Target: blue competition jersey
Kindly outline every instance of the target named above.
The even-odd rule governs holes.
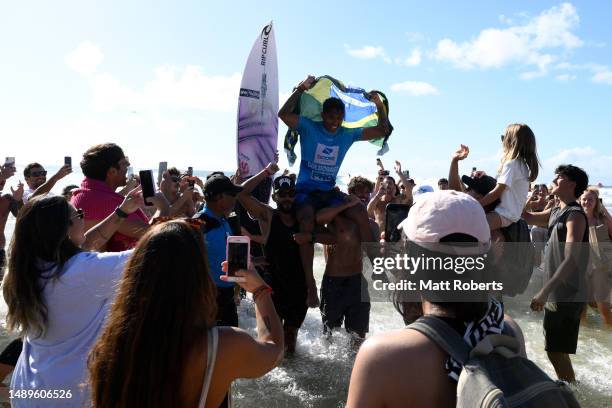
[[[227,237],[233,235],[232,231],[226,218],[217,216],[207,207],[195,216],[196,218],[203,213],[219,221],[221,227],[212,229],[205,234],[204,233],[209,265],[209,272],[217,287],[230,287],[234,286],[234,282],[225,282],[220,280],[220,276],[225,274],[221,268],[221,263],[226,260],[226,245]]]
[[[328,191],[334,188],[338,172],[346,153],[354,142],[362,139],[363,128],[350,129],[343,127],[339,127],[334,134],[326,130],[321,122],[315,122],[307,118],[300,116],[296,130],[300,133],[301,160],[299,173],[296,185],[297,190],[301,192],[308,192],[316,190]]]

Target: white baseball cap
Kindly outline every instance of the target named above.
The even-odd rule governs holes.
[[[402,222],[399,227],[402,228],[408,240],[433,251],[456,254],[471,255],[484,254],[489,250],[491,241],[490,229],[482,206],[472,197],[464,193],[451,190],[444,190],[426,194],[411,207],[407,219]],[[479,244],[472,246],[466,246],[440,245],[440,239],[456,233],[468,235],[476,239]]]

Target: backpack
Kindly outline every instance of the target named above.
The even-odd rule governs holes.
[[[534,265],[534,248],[527,223],[522,219],[506,227],[501,229],[505,239],[504,250],[501,261],[494,265],[498,278],[503,284],[503,294],[512,297],[523,293],[527,288],[533,273]]]
[[[533,408],[540,407],[573,408],[580,406],[568,386],[563,381],[554,381],[534,363],[518,354],[520,344],[515,337],[503,334],[488,335],[472,349],[454,329],[442,320],[432,316],[423,316],[407,327],[420,332],[428,337],[463,366],[457,385],[457,402],[456,407],[461,408]]]

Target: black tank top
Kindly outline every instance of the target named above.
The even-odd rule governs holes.
[[[299,226],[297,221],[291,226],[286,226],[281,219],[278,210],[273,210],[273,214],[268,239],[265,248],[266,258],[269,263],[268,269],[271,280],[270,284],[277,287],[277,290],[286,290],[291,291],[305,287],[305,278],[300,256],[299,247],[293,239],[293,234],[299,232]]]

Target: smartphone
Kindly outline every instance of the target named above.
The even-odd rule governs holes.
[[[410,206],[406,204],[399,204],[391,203],[386,206],[385,223],[385,242],[396,242],[400,241],[401,237],[401,231],[397,228],[400,223],[405,220],[408,215],[410,208]]]
[[[380,158],[377,158],[376,161],[377,165],[382,169],[384,169],[383,163],[382,162]]]
[[[472,167],[472,172],[476,172],[477,171],[477,167]]]
[[[6,157],[4,166],[7,167],[15,167],[15,157]]]
[[[64,165],[68,165],[68,166],[72,167],[72,161],[70,156],[65,156],[64,159]]]
[[[193,167],[189,166],[187,171],[187,175],[189,176],[193,176]]]
[[[236,277],[235,272],[242,269],[247,270],[249,265],[250,243],[250,239],[245,236],[229,236],[227,240],[226,257],[228,264],[226,276],[228,281],[235,282],[244,282],[246,279],[242,277]]]
[[[405,170],[401,172],[403,173],[402,174],[407,178],[411,177],[410,176],[409,170]]]
[[[142,185],[142,192],[146,207],[147,206],[151,206],[153,204],[149,204],[146,199],[155,195],[155,186],[153,178],[153,170],[142,170],[139,172],[141,187]]]
[[[127,176],[128,180],[132,180],[134,177],[133,168],[132,166],[128,166],[127,171]]]
[[[167,171],[168,165],[168,163],[164,161],[160,162],[159,162],[157,178],[157,184],[160,185],[163,177],[163,174]]]

